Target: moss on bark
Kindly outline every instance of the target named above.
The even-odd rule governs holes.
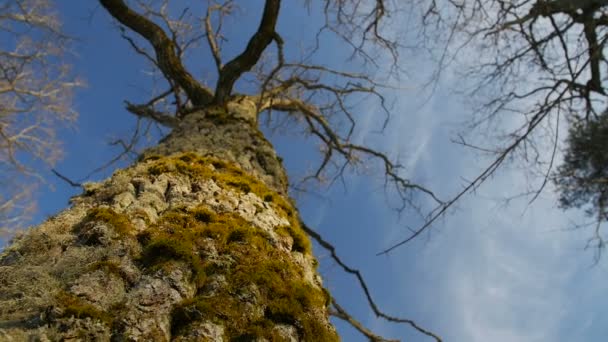
[[[269,340],[334,341],[339,340],[327,317],[328,294],[322,287],[315,273],[316,262],[312,256],[310,242],[300,226],[297,212],[288,198],[244,171],[234,163],[194,153],[180,153],[168,156],[153,156],[115,174],[112,179],[75,199],[73,207],[25,235],[0,254],[0,284],[7,284],[0,299],[0,328],[7,336],[58,339],[76,335],[86,339],[105,338],[152,340],[209,340],[242,341],[263,338]],[[28,272],[42,281],[29,287],[19,287]],[[8,327],[3,322],[17,321]]]

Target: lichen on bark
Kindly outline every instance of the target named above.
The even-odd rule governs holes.
[[[157,146],[147,151],[137,163],[126,169],[120,170],[103,183],[88,187],[86,192],[72,199],[72,207],[17,237],[0,255],[0,340],[107,340],[202,341],[207,340],[330,341],[339,339],[328,319],[329,294],[322,287],[309,241],[299,225],[298,214],[287,194],[287,177],[271,145],[250,121],[239,118],[225,118],[202,111],[193,115]]]

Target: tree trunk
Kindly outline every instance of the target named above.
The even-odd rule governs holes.
[[[271,145],[257,128],[253,103],[235,100],[226,106],[208,108],[187,115],[178,127],[157,146],[145,152],[139,162],[129,168],[115,172],[111,178],[102,183],[87,185],[85,193],[72,199],[72,207],[18,237],[0,255],[0,341],[53,341],[57,340],[116,341],[330,341],[339,340],[328,319],[327,308],[329,296],[322,287],[308,238],[301,229],[297,212],[287,195],[287,179],[284,170]]]

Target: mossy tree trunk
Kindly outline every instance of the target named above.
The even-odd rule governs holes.
[[[18,237],[0,255],[0,341],[46,340],[237,341],[329,341],[339,339],[328,320],[327,307],[329,298],[320,281],[308,238],[301,230],[298,215],[287,195],[287,176],[271,145],[257,128],[255,106],[251,103],[235,100],[220,107],[210,107],[188,114],[167,138],[157,146],[146,151],[138,163],[117,172],[105,182],[88,185],[85,193],[74,198],[70,208]]]

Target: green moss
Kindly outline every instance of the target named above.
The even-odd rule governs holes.
[[[148,168],[148,172],[153,175],[159,175],[163,173],[180,173],[198,179],[212,179],[224,186],[246,193],[253,192],[262,198],[270,192],[267,186],[253,177],[244,173],[238,166],[215,158],[207,157],[202,157],[194,153],[185,153],[150,161]]]
[[[158,226],[162,227],[166,231],[170,234],[179,230],[187,230],[192,229],[198,226],[198,222],[190,215],[183,215],[185,214],[176,210],[172,210],[164,214],[161,218]]]
[[[110,274],[113,274],[117,276],[122,278],[124,277],[124,273],[120,266],[120,264],[115,261],[106,260],[102,261],[99,261],[94,263],[89,266],[90,271],[102,270]]]
[[[185,153],[187,154],[182,154],[179,158],[179,160],[186,162],[196,161],[195,160],[199,157],[195,154],[191,153]]]
[[[175,169],[170,167],[170,165],[162,161],[156,163],[148,168],[148,172],[152,175],[153,175],[157,176],[161,174],[175,171]]]
[[[148,168],[148,172],[153,175],[158,175],[164,173],[180,173],[196,179],[212,179],[217,182],[219,186],[230,188],[243,193],[247,193],[251,192],[257,195],[266,202],[271,204],[276,211],[290,222],[290,227],[285,231],[293,238],[294,244],[293,250],[307,254],[312,252],[310,240],[304,231],[300,227],[296,212],[292,204],[282,196],[271,190],[263,183],[251,176],[244,173],[238,166],[224,161],[209,157],[202,157],[194,153],[185,153],[153,160],[151,164]],[[201,217],[205,219],[204,213]]]
[[[184,241],[174,238],[157,237],[149,242],[145,247],[140,260],[145,266],[154,271],[169,266],[173,262],[177,260],[186,262],[192,268],[194,281],[197,285],[202,286],[207,278],[203,268],[202,262],[194,250],[194,247],[190,241]],[[169,270],[171,267],[167,267]]]
[[[235,245],[242,245],[244,250],[243,255],[252,252],[267,251],[272,248],[266,233],[252,226],[237,214],[215,214],[203,206],[186,211],[175,209],[164,213],[154,225],[150,226],[147,232],[137,237],[144,248],[139,261],[149,269],[153,271],[162,268],[164,264],[176,260],[183,261],[190,265],[197,285],[202,287],[211,270],[210,265],[202,260],[198,252],[205,247],[207,239],[213,239],[216,250],[220,253],[233,252]],[[218,273],[222,270],[216,270],[212,273]]]
[[[192,269],[199,291],[196,297],[183,302],[172,311],[172,333],[177,336],[194,322],[203,320],[220,323],[225,326],[225,339],[231,341],[243,341],[261,338],[273,341],[282,339],[276,330],[271,329],[279,323],[288,323],[297,328],[300,336],[309,341],[337,341],[338,337],[331,328],[320,323],[313,313],[327,306],[330,300],[327,291],[313,286],[303,280],[303,269],[273,245],[267,233],[253,226],[236,213],[216,213],[203,206],[193,209],[173,209],[165,213],[138,238],[144,249],[140,261],[151,270],[172,266],[175,261],[187,263]],[[231,163],[190,153],[147,160],[149,174],[176,173],[200,180],[212,179],[221,187],[244,193],[254,193],[262,199],[280,215],[288,220],[289,224],[276,230],[281,236],[290,236],[293,240],[293,251],[311,254],[311,243],[299,224],[297,212],[290,200],[271,190],[263,183],[247,174]],[[217,274],[224,276],[226,286],[209,293],[204,286],[209,277]],[[200,253],[208,248],[211,239],[218,258],[208,259]],[[265,309],[262,315],[251,309],[251,300]],[[252,288],[258,290],[243,295]]]
[[[154,154],[149,154],[151,155],[144,155],[141,161],[145,162],[146,161],[151,161],[158,160],[162,158],[162,156]]]
[[[231,181],[226,184],[228,185],[235,188],[239,189],[241,191],[246,194],[250,192],[251,192],[251,187],[248,183],[244,182],[237,182]]]
[[[229,287],[222,292],[212,297],[200,296],[185,301],[175,308],[172,315],[173,321],[172,331],[177,333],[193,322],[203,320],[208,320],[220,322],[226,327],[225,338],[231,341],[247,340],[247,338],[265,338],[269,340],[280,340],[278,333],[270,328],[277,324],[289,324],[297,327],[300,335],[305,337],[309,341],[337,341],[338,339],[334,332],[311,316],[310,312],[328,305],[327,292],[316,288],[301,280],[302,275],[298,266],[289,261],[276,256],[264,256],[260,255],[260,259],[252,262],[244,262],[225,275]],[[245,314],[248,309],[244,302],[240,301],[237,294],[251,284],[255,284],[260,291],[260,297],[255,300],[264,308],[264,315],[260,317],[252,317]]]
[[[146,225],[150,225],[152,223],[148,214],[145,210],[139,208],[137,209],[136,209],[131,212],[131,216],[134,218],[138,218],[143,220],[144,221]]]
[[[146,246],[142,255],[142,260],[145,265],[149,266],[168,260],[182,260],[190,262],[195,261],[193,258],[192,245],[186,241],[179,241],[175,239],[163,238],[157,238],[152,241]]]
[[[324,305],[327,307],[329,307],[332,301],[332,297],[330,293],[326,288],[322,288],[323,295],[325,299]]]
[[[256,341],[258,337],[263,337],[267,340],[272,341],[284,341],[285,337],[281,335],[278,331],[272,330],[273,326],[266,320],[262,320],[264,321],[257,322],[247,328],[246,333],[231,338],[230,341],[233,342],[243,342]]]
[[[333,341],[337,339],[332,330],[321,324],[310,313],[329,304],[326,291],[313,287],[302,280],[303,270],[287,256],[272,246],[266,233],[255,227],[235,213],[213,213],[204,206],[190,210],[176,209],[164,213],[155,224],[150,227],[146,237],[142,238],[144,247],[140,261],[151,270],[172,268],[175,261],[185,262],[191,266],[198,288],[202,290],[208,277],[214,274],[223,274],[228,288],[222,288],[212,296],[202,293],[197,297],[183,302],[172,311],[172,332],[177,335],[195,321],[206,320],[214,321],[226,325],[226,340],[241,340],[254,336],[275,340],[280,339],[278,333],[270,328],[278,323],[288,323],[297,327],[301,336],[309,336],[311,340]],[[198,251],[203,249],[208,239],[213,239],[218,255],[229,254],[235,262],[229,269],[224,264],[207,260],[199,255]],[[253,317],[250,309],[238,294],[247,289],[253,284],[259,291],[255,300],[265,309],[262,317]],[[286,227],[280,232],[292,236],[295,232]]]
[[[214,168],[220,170],[226,168],[226,164],[225,162],[218,160],[214,160],[216,161],[212,161],[212,163],[211,163]]]
[[[198,221],[202,223],[209,223],[213,222],[216,218],[215,217],[215,213],[205,208],[196,208],[191,211],[193,217]]]
[[[174,308],[171,315],[172,323],[171,330],[173,335],[177,334],[193,322],[205,320],[210,320],[220,322],[215,315],[215,311],[220,309],[222,307],[222,303],[218,303],[212,300],[201,300],[201,298],[195,298],[193,299],[187,299]],[[216,305],[220,304],[220,306]]]
[[[292,247],[292,251],[300,252],[306,254],[310,253],[312,248],[311,242],[308,237],[304,232],[298,225],[296,228],[289,226],[283,226],[276,229],[277,234],[281,236],[288,236],[292,237],[293,241]]]
[[[90,210],[84,220],[84,222],[103,222],[108,224],[113,227],[116,232],[121,235],[127,235],[132,233],[134,229],[127,215],[117,213],[113,210],[109,208],[103,207],[97,207]]]
[[[81,319],[88,318],[101,321],[109,325],[112,323],[112,315],[98,309],[94,306],[75,296],[63,291],[56,296],[56,301],[63,312],[61,317],[73,317]]]
[[[237,230],[231,231],[229,235],[228,236],[227,243],[234,243],[232,242],[239,243],[243,243],[247,242],[247,238],[248,232],[244,229],[239,229]]]

